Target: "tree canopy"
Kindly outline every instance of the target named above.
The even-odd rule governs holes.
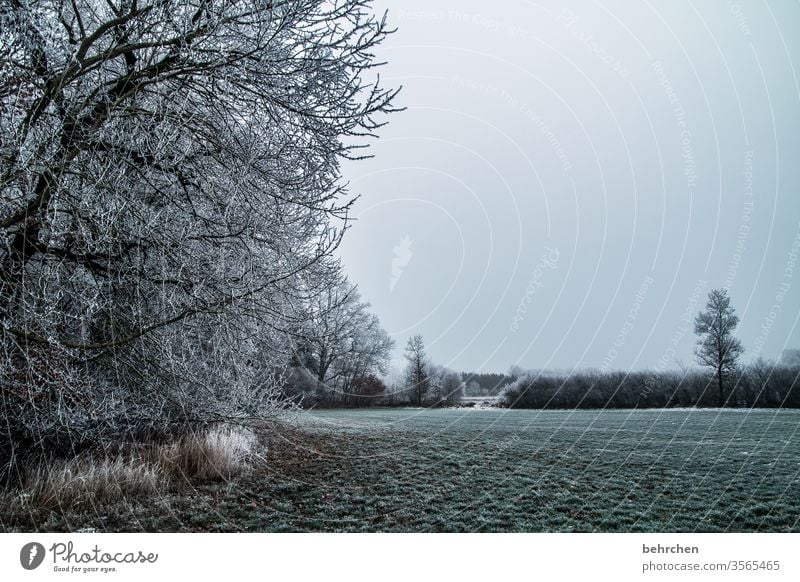
[[[710,291],[705,311],[699,313],[695,320],[695,333],[699,335],[695,353],[699,363],[714,370],[718,388],[718,404],[722,406],[726,403],[725,380],[736,368],[739,356],[743,353],[743,347],[740,341],[733,335],[739,321],[732,306],[726,290],[722,289],[715,289]]]
[[[375,73],[374,49],[389,32],[384,18],[373,16],[367,0],[220,1],[202,0],[10,0],[0,5],[0,362],[3,413],[13,428],[2,432],[17,444],[55,426],[74,426],[78,416],[86,420],[139,414],[143,419],[208,418],[209,414],[248,415],[261,405],[275,406],[277,367],[286,363],[303,322],[303,306],[338,279],[340,266],[330,258],[345,229],[352,200],[340,178],[340,160],[365,156],[364,148],[392,110],[396,89],[384,89]]]

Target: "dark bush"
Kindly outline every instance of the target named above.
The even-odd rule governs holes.
[[[634,372],[601,372],[581,371],[569,375],[555,376],[536,374],[525,375],[506,387],[500,396],[499,405],[511,408],[562,409],[696,407],[714,407],[718,404],[713,377],[705,373],[692,371],[687,373],[642,371]],[[758,361],[739,370],[733,379],[733,387],[725,405],[729,407],[800,407],[799,368]]]

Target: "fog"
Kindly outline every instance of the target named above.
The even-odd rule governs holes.
[[[353,210],[354,222],[340,250],[346,269],[399,347],[413,334],[423,334],[432,359],[454,369],[503,371],[514,365],[530,368],[668,369],[693,362],[693,320],[712,288],[727,288],[741,321],[737,334],[746,349],[744,359],[779,357],[783,349],[800,346],[800,269],[796,262],[800,240],[800,89],[795,65],[800,46],[791,24],[800,21],[800,4],[701,3],[587,2],[564,8],[557,2],[436,2],[414,1],[379,3],[397,30],[379,49],[381,80],[404,87],[397,104],[407,107],[382,128],[369,160],[349,163],[343,168],[353,193],[361,196]]]

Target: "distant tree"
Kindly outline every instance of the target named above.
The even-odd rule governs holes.
[[[376,403],[378,399],[383,397],[387,388],[384,382],[374,374],[369,374],[363,377],[360,377],[353,381],[352,386],[352,390],[355,397],[354,401],[356,406],[370,406]]]
[[[343,404],[351,404],[350,397],[357,397],[358,393],[353,384],[371,375],[379,376],[386,373],[394,342],[381,326],[377,317],[370,312],[370,304],[362,299],[355,285],[342,275],[339,280],[316,295],[306,308],[304,328],[300,332],[293,360],[293,365],[302,365],[315,375],[318,382],[332,392],[342,394]]]
[[[786,349],[782,351],[781,361],[781,365],[787,367],[800,367],[800,349]]]
[[[690,362],[686,362],[682,359],[676,357],[675,363],[681,374],[685,376],[689,375],[693,370],[693,364]]]
[[[466,384],[466,395],[471,396],[481,396],[481,387],[479,383],[473,379],[468,379],[470,380],[465,380]]]
[[[748,391],[748,395],[750,400],[753,404],[758,406],[766,404],[771,396],[770,389],[771,379],[774,374],[776,366],[774,362],[770,362],[759,356],[747,366],[743,375],[742,380]]]
[[[417,406],[421,406],[424,398],[430,388],[431,383],[428,370],[429,364],[422,336],[420,335],[413,335],[408,341],[405,352],[405,357],[408,363],[406,370],[406,379],[407,385],[412,396],[412,402]]]
[[[462,380],[462,375],[459,373],[442,366],[431,365],[428,370],[428,374],[430,382],[430,396],[429,401],[435,405],[451,405],[461,400],[464,395],[466,385]]]
[[[445,403],[455,403],[461,401],[465,394],[466,384],[461,380],[461,375],[450,370],[446,370],[441,380],[441,394]]]
[[[468,391],[471,395],[494,395],[498,394],[502,391],[503,387],[513,382],[517,377],[512,375],[495,373],[463,373],[462,378],[467,383]],[[473,383],[477,383],[478,387],[473,393],[470,389],[473,385]]]
[[[714,370],[718,387],[718,404],[723,407],[726,401],[725,388],[725,379],[736,369],[738,357],[744,352],[741,342],[733,334],[739,320],[730,304],[730,300],[725,289],[714,289],[709,294],[705,311],[699,313],[695,319],[695,332],[699,337],[695,352],[699,363]]]

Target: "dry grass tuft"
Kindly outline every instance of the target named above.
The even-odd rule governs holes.
[[[221,426],[198,433],[191,433],[165,444],[141,445],[123,454],[101,457],[84,454],[68,460],[56,460],[42,464],[28,471],[21,491],[15,496],[4,494],[0,500],[7,507],[14,498],[26,504],[48,508],[68,508],[73,506],[113,502],[128,497],[160,494],[175,478],[213,480],[226,479],[241,473],[249,468],[255,455],[257,439],[253,432],[239,427]]]
[[[54,461],[47,465],[41,466],[29,473],[24,493],[37,505],[53,508],[115,501],[125,497],[155,494],[161,491],[166,482],[163,472],[159,467],[135,457],[95,458],[87,456],[82,456],[64,461]]]
[[[167,472],[177,476],[211,480],[228,478],[242,472],[248,468],[253,455],[257,439],[254,433],[242,428],[225,426],[212,428],[203,433],[194,433],[186,435],[175,442],[159,446],[156,450],[156,462]]]

